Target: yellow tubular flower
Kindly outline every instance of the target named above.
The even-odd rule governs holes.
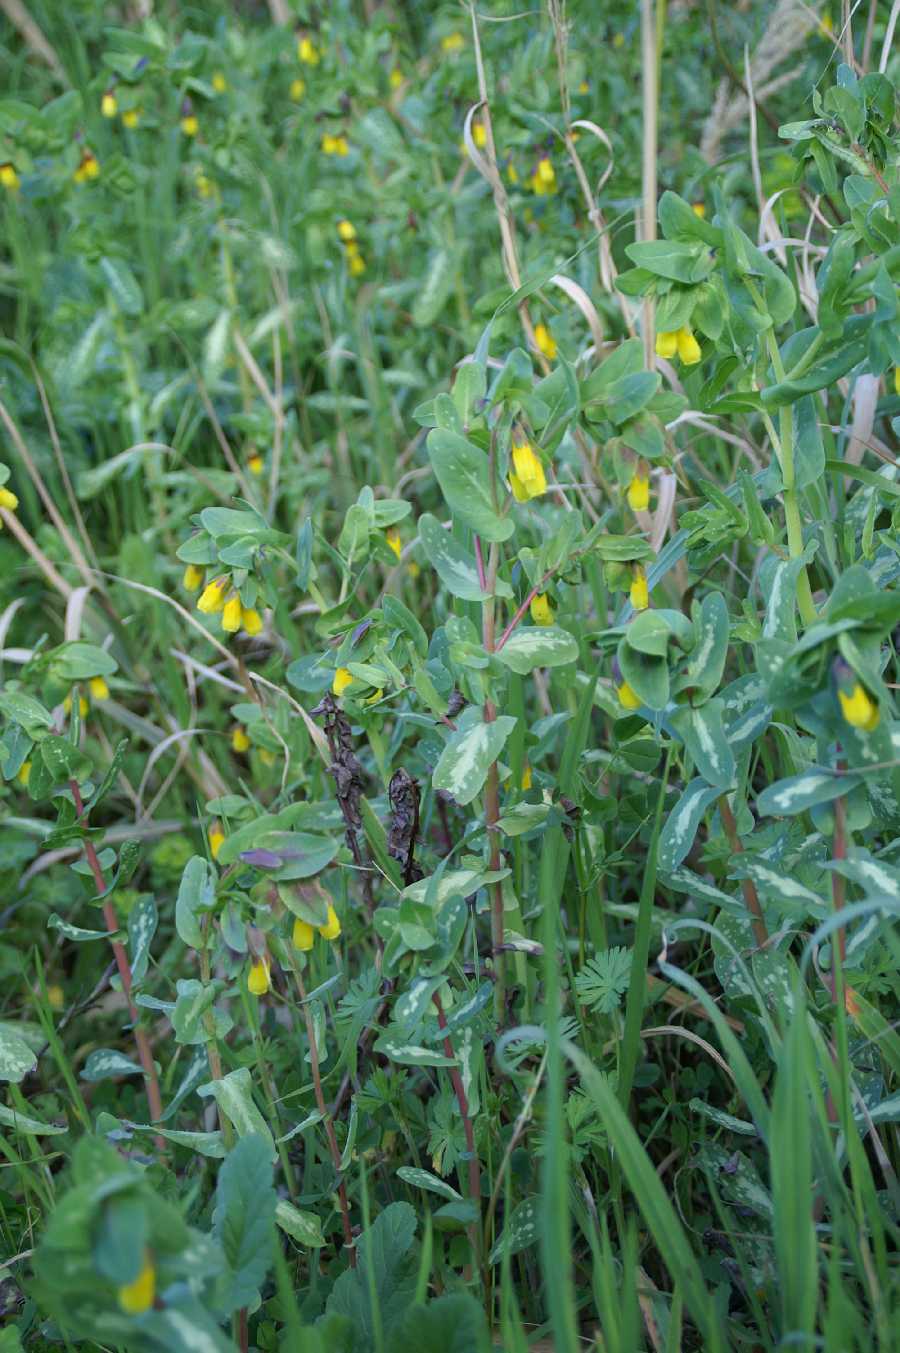
[[[520,787],[523,792],[531,789],[533,780],[532,769],[527,762],[522,771],[520,783]]]
[[[399,560],[402,552],[402,542],[399,532],[395,527],[391,527],[385,533],[385,539],[388,546]]]
[[[199,122],[197,117],[191,113],[181,119],[180,124],[182,132],[186,137],[193,138],[199,133]]]
[[[359,276],[365,272],[366,265],[364,259],[358,254],[353,254],[349,259],[349,269],[351,276]]]
[[[107,91],[101,98],[101,113],[104,118],[111,119],[115,117],[118,110],[117,100],[115,96],[111,91]]]
[[[242,618],[242,609],[239,596],[235,593],[228,598],[222,611],[221,624],[223,630],[227,633],[235,633],[240,629]]]
[[[394,68],[390,73],[389,82],[392,89],[397,89],[403,84],[404,78],[402,71],[398,68]]]
[[[355,226],[348,219],[343,219],[338,222],[336,227],[339,238],[345,243],[356,240],[357,236],[357,232]]]
[[[692,204],[692,209],[695,215],[700,219],[704,219],[706,215],[706,208],[704,203],[699,201]]]
[[[487,136],[485,127],[479,123],[475,123],[472,127],[472,136],[475,146],[480,149],[486,147]]]
[[[227,81],[225,75],[221,72],[215,72],[212,78],[212,86],[216,93],[221,94],[227,91],[228,87]]]
[[[92,699],[96,701],[104,701],[110,698],[110,691],[106,680],[101,676],[95,676],[89,680],[89,690]]]
[[[89,709],[89,702],[85,696],[79,696],[79,716],[82,720],[87,716]],[[70,714],[72,709],[72,700],[71,695],[67,695],[63,702],[63,709],[66,714]]]
[[[57,984],[54,984],[47,987],[47,995],[48,1003],[52,1009],[57,1011],[62,1009],[65,1003],[65,994],[62,987]]]
[[[546,478],[543,466],[527,441],[513,444],[512,455],[513,468],[510,474],[510,483],[517,501],[525,502],[546,492]]]
[[[204,573],[203,569],[193,564],[188,564],[185,569],[182,579],[182,586],[189,592],[197,591],[202,585],[204,578]]]
[[[274,753],[264,748],[259,751],[260,759],[265,766],[270,767],[274,765],[276,761],[276,757]]]
[[[554,614],[550,601],[546,594],[537,594],[530,602],[530,615],[535,625],[542,626],[548,626],[553,624]]]
[[[627,682],[623,681],[617,688],[617,695],[621,706],[628,710],[635,710],[641,707],[642,701],[633,689]]]
[[[627,489],[627,500],[630,507],[633,511],[645,511],[649,504],[649,478],[638,471],[632,478]]]
[[[850,726],[868,732],[874,731],[880,720],[880,713],[878,705],[869,695],[863,686],[857,681],[849,694],[842,690],[837,691],[843,717]]]
[[[319,64],[320,60],[320,54],[314,43],[308,36],[304,36],[299,40],[297,49],[298,59],[303,63],[312,66]]]
[[[324,926],[319,927],[319,932],[322,937],[329,941],[334,941],[341,935],[341,923],[332,904],[329,901],[327,912],[327,920]]]
[[[207,199],[213,195],[215,190],[215,185],[213,180],[203,173],[197,173],[195,180],[195,185],[198,193],[202,198]]]
[[[648,608],[649,602],[649,591],[645,572],[642,566],[636,566],[630,590],[630,601],[635,611],[641,611]]]
[[[130,109],[123,112],[122,117],[122,122],[125,127],[129,129],[133,129],[137,127],[140,121],[141,113],[141,109]]]
[[[539,322],[535,327],[535,341],[542,354],[550,361],[554,360],[557,354],[557,345],[555,340],[543,322]]]
[[[298,102],[302,100],[306,91],[306,82],[301,78],[295,78],[291,83],[289,89],[289,93],[291,100]]]
[[[10,162],[6,162],[0,165],[0,185],[11,192],[15,192],[19,186],[19,177],[15,168]]]
[[[698,363],[701,359],[701,349],[689,326],[684,326],[678,331],[676,340],[678,355],[685,366]]]
[[[208,831],[208,839],[210,850],[213,860],[217,859],[222,845],[226,839],[225,835],[220,826],[216,824]]]
[[[292,943],[294,948],[302,952],[307,952],[313,948],[315,939],[314,928],[301,918],[295,918],[292,931]]]
[[[259,476],[263,474],[264,466],[264,462],[262,457],[258,452],[254,452],[247,460],[247,467],[250,473],[255,476]]]
[[[74,181],[80,183],[97,179],[100,174],[100,164],[91,150],[84,150],[79,165],[73,175]]]
[[[332,685],[332,692],[336,697],[340,697],[344,691],[353,682],[353,677],[347,668],[340,667],[336,669]]]
[[[678,349],[678,331],[663,331],[656,334],[655,349],[656,355],[666,359],[670,359],[674,357]]]
[[[197,609],[203,614],[215,614],[222,610],[225,604],[225,591],[229,581],[227,575],[222,575],[207,584],[197,602]]]
[[[507,175],[509,182],[513,185],[518,184],[519,180],[518,172],[514,164],[511,161],[507,167]]]
[[[246,635],[250,637],[254,637],[263,631],[263,621],[259,612],[254,608],[242,608],[241,613],[241,627]]]
[[[16,778],[24,787],[28,787],[32,766],[32,761],[26,760],[21,765]]]
[[[149,1253],[145,1252],[142,1268],[134,1281],[118,1288],[117,1295],[119,1305],[122,1311],[131,1315],[141,1315],[153,1306],[156,1293],[156,1270]]]
[[[246,732],[243,727],[238,726],[233,729],[231,740],[231,745],[233,750],[238,753],[246,753],[250,747],[250,740]]]
[[[465,44],[464,36],[459,32],[454,32],[443,37],[441,41],[442,50],[446,53],[453,54],[457,53],[462,50]]]
[[[0,487],[0,507],[12,512],[16,510],[19,504],[19,500],[15,494],[4,487]]]
[[[340,156],[347,156],[349,152],[349,147],[347,139],[343,133],[334,138],[335,144],[335,153]]]
[[[900,395],[900,365],[894,366],[894,390],[897,395]]]
[[[337,153],[335,148],[336,142],[336,138],[327,133],[323,135],[321,143],[321,149],[324,154],[333,154]]]
[[[256,997],[264,996],[271,988],[269,961],[265,958],[257,958],[252,961],[247,983],[249,992]]]

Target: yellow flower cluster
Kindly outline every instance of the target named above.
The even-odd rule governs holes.
[[[263,996],[270,990],[271,984],[270,962],[266,955],[252,960],[247,985],[251,994],[257,997]]]
[[[342,133],[335,135],[326,132],[322,137],[321,146],[322,153],[328,155],[335,155],[341,157],[347,156],[349,152],[349,144],[346,135]]]
[[[551,160],[545,155],[539,159],[538,163],[529,180],[530,187],[535,194],[539,196],[555,194],[557,184],[554,167]]]
[[[297,918],[293,922],[292,937],[292,945],[301,952],[307,952],[312,949],[315,937],[315,928],[304,920]],[[333,905],[329,901],[327,909],[327,918],[325,924],[317,928],[321,937],[330,942],[336,940],[341,934],[341,924]]]
[[[630,508],[635,512],[648,510],[650,492],[648,475],[638,467],[627,488],[627,501]]]
[[[10,161],[0,164],[0,186],[11,192],[16,192],[20,186],[20,182],[18,174],[14,166]]]
[[[105,92],[102,96],[100,106],[101,115],[107,119],[112,119],[116,116],[118,109],[118,103],[114,91],[110,89]]]
[[[649,590],[646,576],[643,566],[636,565],[633,573],[629,597],[631,604],[635,611],[641,611],[649,607]]]
[[[18,496],[4,487],[0,487],[0,508],[10,512],[15,512],[19,504]],[[0,518],[0,530],[4,524]]]
[[[242,726],[238,725],[233,729],[231,737],[231,746],[234,751],[241,754],[245,753],[249,750],[251,743],[246,731]]]
[[[312,40],[308,35],[304,35],[299,39],[297,49],[298,59],[303,63],[310,66],[314,66],[318,65],[321,59],[320,53]]]
[[[355,226],[348,219],[341,219],[337,225],[337,232],[345,251],[348,262],[348,267],[352,276],[360,276],[365,270],[365,261],[361,254]]]
[[[666,359],[671,359],[677,354],[684,365],[688,366],[698,363],[702,356],[700,346],[689,326],[683,326],[676,331],[663,331],[658,333],[656,338],[655,349],[657,355]]]
[[[880,720],[880,713],[878,705],[870,696],[861,683],[857,681],[849,693],[842,690],[838,690],[838,697],[843,717],[850,726],[866,732],[874,731]]]
[[[73,174],[73,178],[76,183],[81,183],[96,180],[100,175],[100,164],[93,152],[86,147],[82,154],[80,162]]]
[[[550,361],[555,360],[557,353],[557,345],[555,340],[544,323],[540,321],[534,328],[535,341],[542,354]]]
[[[204,614],[221,614],[221,628],[227,633],[235,633],[240,630],[251,637],[259,634],[263,627],[262,617],[255,608],[244,607],[237,592],[229,590],[231,583],[228,575],[222,575],[206,585],[197,602],[197,609]],[[196,574],[199,570],[190,571],[195,568],[190,564],[185,571],[184,586],[194,585],[196,591]]]
[[[509,482],[515,499],[520,502],[526,502],[545,493],[547,485],[544,467],[526,439],[519,440],[514,436],[511,458],[512,467],[509,473]]]

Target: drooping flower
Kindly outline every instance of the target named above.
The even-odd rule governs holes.
[[[545,324],[540,321],[535,327],[534,331],[536,344],[544,356],[550,361],[555,360],[557,353],[557,345],[555,340]]]
[[[263,631],[263,621],[259,611],[254,608],[241,608],[241,627],[244,633],[250,637],[254,637]]]
[[[677,333],[677,347],[678,355],[684,365],[693,365],[700,362],[702,354],[699,344],[689,326],[682,326]]]
[[[215,194],[215,183],[211,178],[202,172],[198,172],[195,177],[195,186],[200,197],[207,200]]]
[[[385,539],[388,546],[399,560],[402,552],[402,541],[399,531],[394,527],[389,527],[385,533]]]
[[[7,190],[11,192],[17,191],[20,183],[18,174],[14,166],[10,161],[0,164],[0,185]]]
[[[628,485],[627,494],[627,500],[630,507],[633,511],[645,511],[649,504],[649,477],[638,468]]]
[[[702,201],[698,201],[692,204],[692,210],[697,217],[701,219],[704,219],[706,215],[706,209],[705,205]]]
[[[149,1252],[145,1252],[140,1272],[132,1282],[119,1287],[117,1293],[118,1304],[124,1313],[132,1315],[141,1315],[153,1306],[156,1293],[156,1270]]]
[[[676,354],[678,347],[678,331],[661,331],[656,334],[655,347],[656,355],[666,359],[672,359]]]
[[[110,691],[106,680],[101,676],[95,676],[89,679],[89,689],[91,698],[96,701],[104,701],[109,699],[110,695]]]
[[[237,753],[246,753],[250,747],[250,740],[245,730],[242,726],[238,725],[232,730],[231,743],[232,749]]]
[[[189,138],[193,138],[198,134],[199,128],[199,121],[193,110],[191,99],[187,98],[182,102],[180,124],[183,134]]]
[[[354,678],[348,669],[344,667],[338,667],[335,672],[332,684],[332,692],[336,697],[340,697],[344,691],[352,683]]]
[[[349,256],[348,264],[351,276],[360,276],[365,272],[366,266],[364,259],[357,251]]]
[[[531,789],[533,780],[532,769],[529,763],[526,762],[521,773],[520,785],[521,791],[526,791]]]
[[[525,502],[546,492],[546,477],[542,463],[526,439],[518,442],[514,438],[512,450],[512,469],[509,476],[511,488],[517,501]]]
[[[532,620],[536,625],[542,627],[552,625],[554,620],[554,612],[549,597],[545,594],[539,593],[532,598],[530,605],[530,612]]]
[[[115,95],[112,90],[108,90],[102,95],[100,107],[101,113],[104,118],[111,119],[115,117],[118,110],[118,103]]]
[[[79,695],[78,710],[79,716],[82,720],[87,716],[89,709],[89,700],[83,695]],[[64,711],[67,715],[72,712],[73,704],[71,695],[67,695],[63,702],[63,707]]]
[[[217,859],[222,846],[226,838],[224,833],[220,825],[216,823],[210,829],[208,833],[208,842],[213,860]]]
[[[477,148],[482,149],[486,146],[487,140],[487,134],[486,129],[482,123],[472,123],[472,138],[474,143]]]
[[[643,703],[641,699],[629,684],[623,680],[616,689],[617,696],[620,704],[624,709],[631,710],[637,710]]]
[[[895,394],[900,395],[900,365],[895,365],[894,370],[894,388]]]
[[[183,587],[189,592],[195,592],[200,588],[204,580],[204,570],[196,565],[192,564],[188,564],[183,572],[182,583]]]
[[[455,31],[441,38],[441,47],[444,52],[448,54],[455,54],[461,51],[465,45],[465,39],[462,33]]]
[[[32,766],[31,760],[25,760],[20,767],[16,778],[24,787],[28,787]]]
[[[556,188],[556,179],[555,170],[551,160],[545,155],[540,158],[530,180],[532,191],[538,196],[554,194]]]
[[[271,984],[269,960],[265,957],[259,957],[252,960],[250,970],[247,981],[248,989],[253,996],[260,997],[269,992]]]
[[[642,566],[638,565],[634,571],[629,595],[631,604],[635,611],[641,611],[648,608],[649,602],[649,591],[645,572]]]
[[[222,71],[216,71],[212,77],[212,86],[216,93],[221,94],[227,91],[228,87],[227,79]]]
[[[329,901],[327,911],[327,919],[325,925],[319,927],[319,934],[325,939],[329,941],[333,941],[339,937],[341,933],[341,924],[333,905]]]
[[[324,133],[322,138],[321,145],[322,152],[327,155],[336,155],[340,157],[346,156],[349,151],[349,145],[346,136],[342,133],[335,135],[328,133]]]
[[[396,67],[391,70],[389,78],[390,87],[393,89],[397,89],[401,87],[404,81],[403,73],[401,69]]]
[[[312,925],[298,917],[294,921],[292,931],[292,943],[294,948],[302,952],[307,952],[313,948],[315,939],[315,932]]]
[[[310,66],[315,66],[319,64],[321,58],[319,51],[312,40],[308,35],[304,35],[298,40],[297,52],[298,58],[301,62]]]
[[[227,575],[221,575],[210,582],[204,589],[197,602],[197,609],[203,614],[216,614],[224,608],[226,592],[230,580]]]
[[[122,122],[125,127],[130,130],[136,128],[139,124],[142,113],[141,108],[130,108],[122,112]]]
[[[357,232],[355,227],[352,222],[345,218],[338,221],[336,229],[340,240],[345,243],[356,240],[357,236]]]
[[[18,508],[19,502],[17,495],[4,487],[0,487],[0,507],[8,511],[13,512]]]
[[[247,463],[247,468],[250,473],[255,476],[262,476],[264,469],[264,462],[263,458],[259,452],[254,450],[248,458]]]
[[[298,77],[291,82],[289,89],[289,95],[292,101],[298,102],[302,100],[306,91],[306,83],[302,78]]]
[[[222,611],[221,626],[226,633],[235,633],[240,629],[242,620],[242,607],[238,593],[233,593],[225,603]]]
[[[74,181],[78,183],[95,180],[100,176],[100,164],[93,152],[86,147],[82,153],[80,162],[73,174]]]
[[[270,767],[274,765],[276,761],[275,753],[265,748],[261,748],[259,753],[260,759],[265,766]]]
[[[506,171],[508,180],[513,185],[517,185],[519,181],[519,175],[515,165],[510,158]]]
[[[874,731],[880,720],[880,713],[878,705],[871,697],[859,681],[856,681],[849,693],[839,688],[838,697],[843,717],[850,726],[868,732]]]

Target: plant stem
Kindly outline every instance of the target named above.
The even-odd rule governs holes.
[[[222,1063],[217,1041],[214,1010],[210,1005],[204,1013],[204,1026],[207,1036],[206,1046],[211,1075],[216,1082],[223,1078]],[[201,924],[204,946],[199,952],[201,980],[204,987],[209,985],[211,978],[211,971],[209,953],[206,943],[211,918],[207,915],[203,919]],[[217,1102],[218,1118],[226,1150],[230,1150],[234,1143],[234,1134],[231,1122]]]
[[[300,968],[292,949],[286,950],[299,995],[305,1023],[310,1052],[310,1066],[317,1106],[322,1116],[333,1165],[338,1181],[338,1190],[345,1246],[347,1250],[351,1268],[356,1268],[357,1258],[352,1231],[346,1187],[342,1172],[341,1154],[336,1138],[332,1117],[328,1110],[323,1091],[314,1025],[308,1002],[305,986]]]
[[[469,1194],[478,1214],[477,1218],[470,1227],[470,1239],[476,1259],[480,1259],[481,1252],[480,1223],[481,1204],[480,1167],[475,1145],[474,1134],[466,1093],[458,1067],[454,1065],[450,1070],[450,1075],[463,1123],[468,1157],[468,1186]],[[432,999],[436,1008],[439,1027],[443,1031],[448,1027],[439,994],[435,992]],[[451,1059],[455,1056],[451,1038],[447,1034],[443,1041],[444,1054]]]
[[[132,974],[129,960],[122,942],[112,938],[111,944],[128,1008],[139,1058],[143,1070],[151,1120],[159,1123],[163,1115],[162,1102],[156,1070],[147,1034],[139,1023],[139,1014],[132,996]],[[107,886],[93,841],[88,837],[83,840],[84,853],[92,874],[98,895],[106,894]],[[80,825],[86,825],[87,816],[77,781],[73,778],[68,781]],[[118,932],[119,924],[111,898],[105,895],[102,900],[104,921],[108,930]],[[166,1149],[165,1140],[158,1135],[155,1139],[158,1149],[163,1153]]]
[[[751,923],[757,943],[761,947],[767,944],[769,938],[762,909],[754,883],[751,879],[744,879],[741,883],[743,894],[751,919]],[[726,794],[722,794],[718,801],[718,807],[726,834],[733,853],[738,854],[743,853],[743,846],[740,840],[734,815],[728,802]]]
[[[491,887],[491,929],[493,965],[495,982],[494,995],[495,1015],[498,1025],[503,1021],[505,1010],[505,963],[503,947],[504,911],[502,885],[495,882]],[[500,845],[497,824],[500,816],[499,797],[499,772],[496,760],[489,768],[484,791],[485,820],[489,841],[491,872],[500,869]],[[495,653],[495,603],[493,594],[499,558],[499,546],[492,542],[490,549],[485,589],[492,593],[483,604],[483,642],[486,653]],[[483,714],[485,724],[496,720],[496,707],[491,699],[485,699]]]

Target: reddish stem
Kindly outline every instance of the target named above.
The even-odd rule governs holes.
[[[479,584],[483,592],[487,591],[487,587],[485,569],[482,548],[480,538],[476,534],[474,542],[477,569],[479,580]]]
[[[162,1119],[163,1112],[159,1085],[150,1044],[146,1033],[139,1023],[139,1014],[132,996],[132,974],[128,957],[124,947],[120,941],[112,939],[111,944],[128,1008],[140,1062],[144,1073],[151,1120],[157,1122]],[[93,841],[88,837],[83,840],[84,855],[89,865],[98,894],[106,893],[107,886]],[[114,932],[120,928],[111,897],[105,896],[102,903],[104,920],[108,930]],[[87,816],[78,784],[73,778],[69,783],[80,825],[86,825]],[[165,1151],[166,1145],[163,1137],[156,1137],[156,1141],[159,1151]]]
[[[741,884],[744,897],[751,919],[751,923],[758,947],[764,947],[769,939],[762,909],[754,883],[751,879],[743,879]],[[718,800],[719,811],[732,852],[739,854],[743,852],[743,847],[738,834],[736,821],[724,793]]]
[[[543,588],[552,575],[554,570],[548,570],[543,576],[539,583],[533,587],[519,607],[498,641],[495,651],[499,652],[503,647],[528,609],[533,599],[542,592]]]

